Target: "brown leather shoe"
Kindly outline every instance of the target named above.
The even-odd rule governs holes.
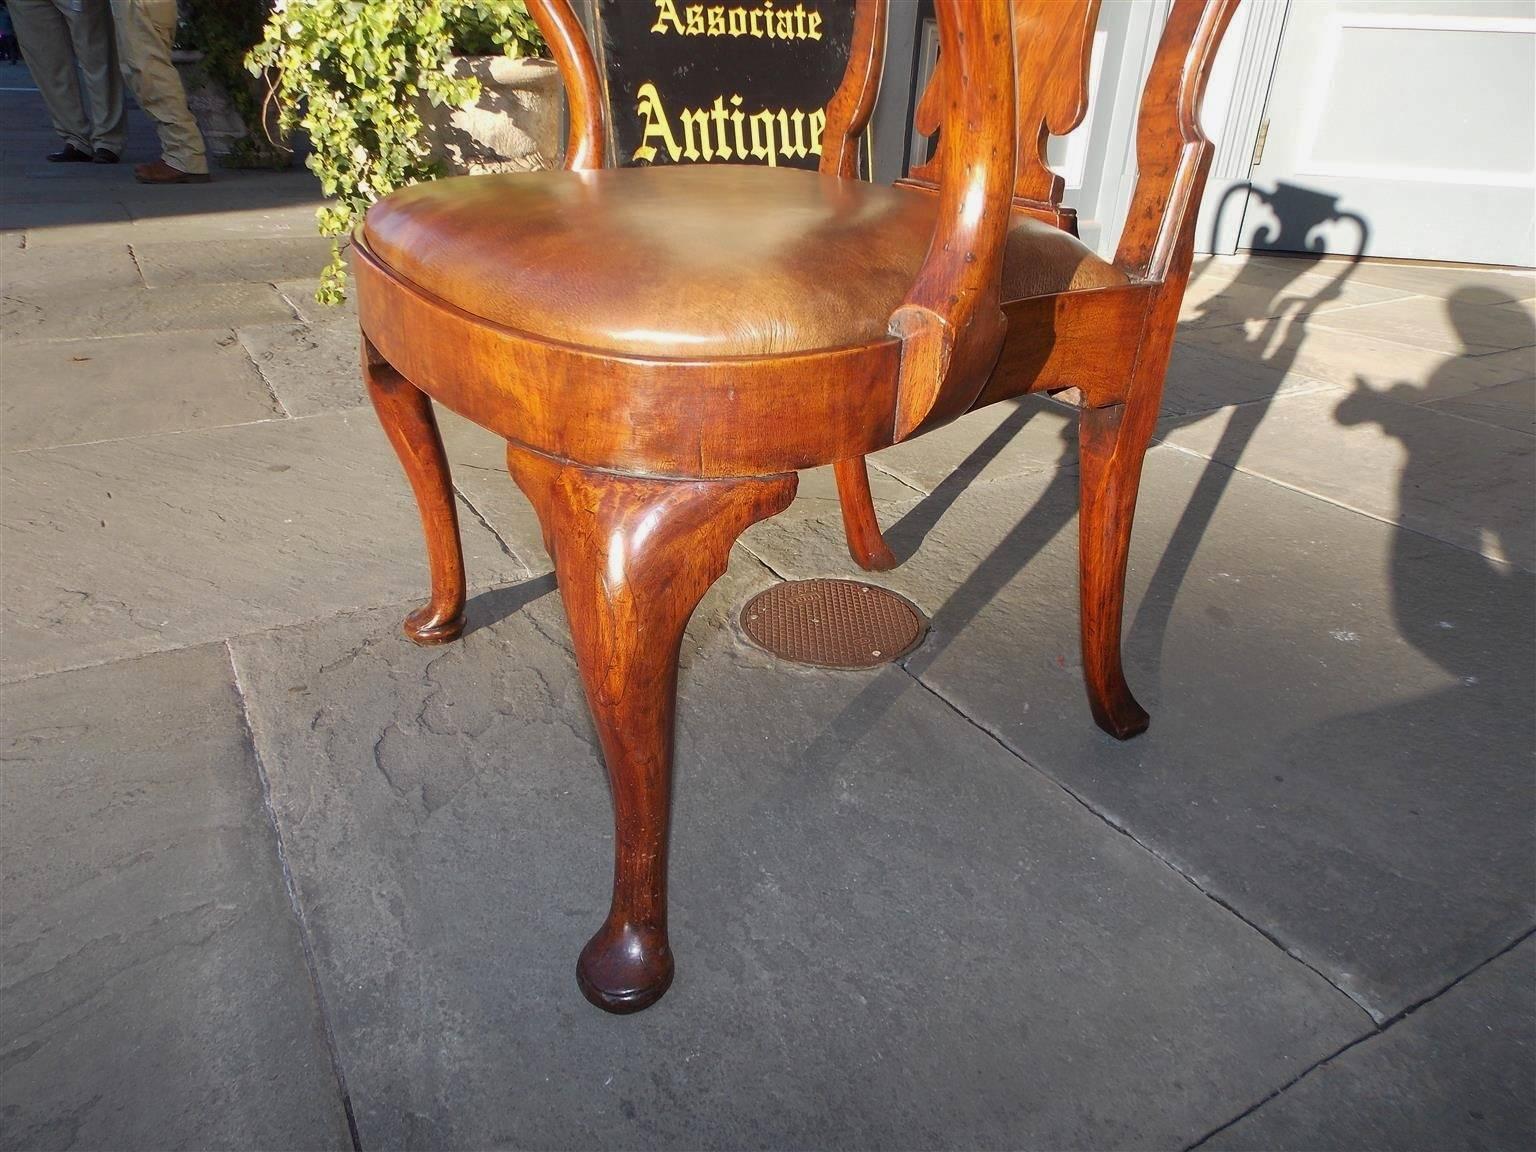
[[[161,160],[137,165],[134,171],[136,181],[145,184],[196,184],[209,183],[211,178],[208,173],[189,173],[176,168]]]

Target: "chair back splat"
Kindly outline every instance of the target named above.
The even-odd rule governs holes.
[[[1213,58],[1237,0],[1174,0],[1139,108],[1137,184],[1115,260],[1104,260],[1080,241],[1045,146],[1083,121],[1098,0],[935,0],[941,59],[917,111],[920,128],[938,136],[935,154],[893,187],[858,180],[858,147],[878,97],[887,0],[859,0],[827,45],[850,52],[818,74],[818,93],[828,92],[819,171],[732,163],[605,167],[615,127],[597,63],[569,0],[527,0],[563,74],[571,119],[563,170],[433,180],[391,193],[370,208],[353,244],[366,388],[416,495],[432,575],[430,601],[405,619],[405,634],[419,644],[449,643],[463,631],[466,582],[452,479],[434,413],[439,403],[505,439],[509,470],[540,518],[610,782],[615,824],[611,909],[577,960],[578,985],[591,1002],[614,1013],[642,1010],[666,992],[674,971],[666,918],[672,748],[680,649],[689,618],[747,527],[790,506],[799,470],[833,464],[851,556],[866,569],[896,565],[875,513],[863,457],[987,404],[1041,391],[1078,400],[1078,600],[1084,684],[1093,721],[1119,740],[1141,733],[1150,721],[1125,681],[1120,647],[1129,542],[1143,460],[1156,422],[1177,316],[1190,270],[1195,217],[1213,151],[1197,120]]]
[[[1091,48],[1101,0],[1010,0],[1014,73],[1017,80],[1017,139],[1013,207],[1076,234],[1075,211],[1060,205],[1066,183],[1046,163],[1046,147],[1050,136],[1065,136],[1080,125],[1088,109]],[[929,137],[938,131],[945,67],[942,57],[917,105],[916,122],[918,131]],[[908,184],[933,186],[938,176],[935,152],[926,162],[913,168]]]

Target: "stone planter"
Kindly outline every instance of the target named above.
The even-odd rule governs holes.
[[[189,50],[174,50],[172,60],[182,81],[188,104],[204,140],[210,163],[228,167],[285,168],[293,164],[292,150],[286,147],[277,147],[268,140],[252,135],[222,82],[209,75],[203,64],[203,52]],[[264,92],[264,82],[257,77],[249,80],[252,99],[260,103]],[[276,114],[271,117],[271,132],[276,135]]]
[[[562,86],[556,63],[545,58],[454,57],[451,68],[455,76],[474,75],[481,83],[481,94],[474,104],[456,107],[424,107],[422,113],[435,158],[452,174],[486,173],[537,170],[556,165],[561,148]]]
[[[172,60],[178,70],[190,109],[203,136],[210,160],[228,156],[236,144],[247,136],[247,128],[223,85],[209,76],[202,64],[202,52],[177,50],[172,53]]]

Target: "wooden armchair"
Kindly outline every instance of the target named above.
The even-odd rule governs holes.
[[[465,584],[450,476],[429,396],[507,439],[509,471],[535,507],[552,557],[611,784],[617,834],[611,912],[578,959],[579,986],[594,1004],[614,1012],[641,1010],[663,995],[674,973],[665,920],[670,777],[679,646],[686,622],[744,528],[789,506],[799,468],[836,464],[852,555],[867,567],[888,566],[861,458],[983,405],[1033,392],[1076,389],[1081,401],[1081,627],[1087,689],[1097,723],[1122,740],[1148,725],[1121,672],[1120,636],[1127,551],[1142,461],[1153,426],[1191,256],[1195,213],[1213,149],[1196,120],[1209,65],[1237,0],[1175,0],[1142,100],[1135,196],[1114,263],[1104,262],[1062,228],[1061,183],[1043,164],[1046,137],[1073,129],[1086,109],[1086,69],[1098,0],[937,0],[942,57],[935,82],[919,103],[920,127],[941,132],[937,158],[894,188],[854,180],[855,145],[875,103],[884,38],[884,0],[859,0],[851,64],[828,109],[821,173],[724,165],[601,170],[605,125],[594,59],[566,0],[529,0],[564,74],[572,118],[564,172],[454,178],[403,189],[373,206],[354,243],[366,386],[418,498],[431,563],[432,599],[406,619],[405,633],[420,644],[452,640],[462,631]]]

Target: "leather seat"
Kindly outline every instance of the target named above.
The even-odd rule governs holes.
[[[543,339],[607,351],[657,357],[774,355],[861,344],[884,337],[888,318],[911,287],[934,230],[936,198],[926,193],[790,170],[728,164],[449,178],[405,188],[376,203],[367,213],[363,236],[369,249],[400,278],[469,313]],[[1011,228],[1004,264],[1003,300],[1125,283],[1128,278],[1068,233],[1021,216]]]

